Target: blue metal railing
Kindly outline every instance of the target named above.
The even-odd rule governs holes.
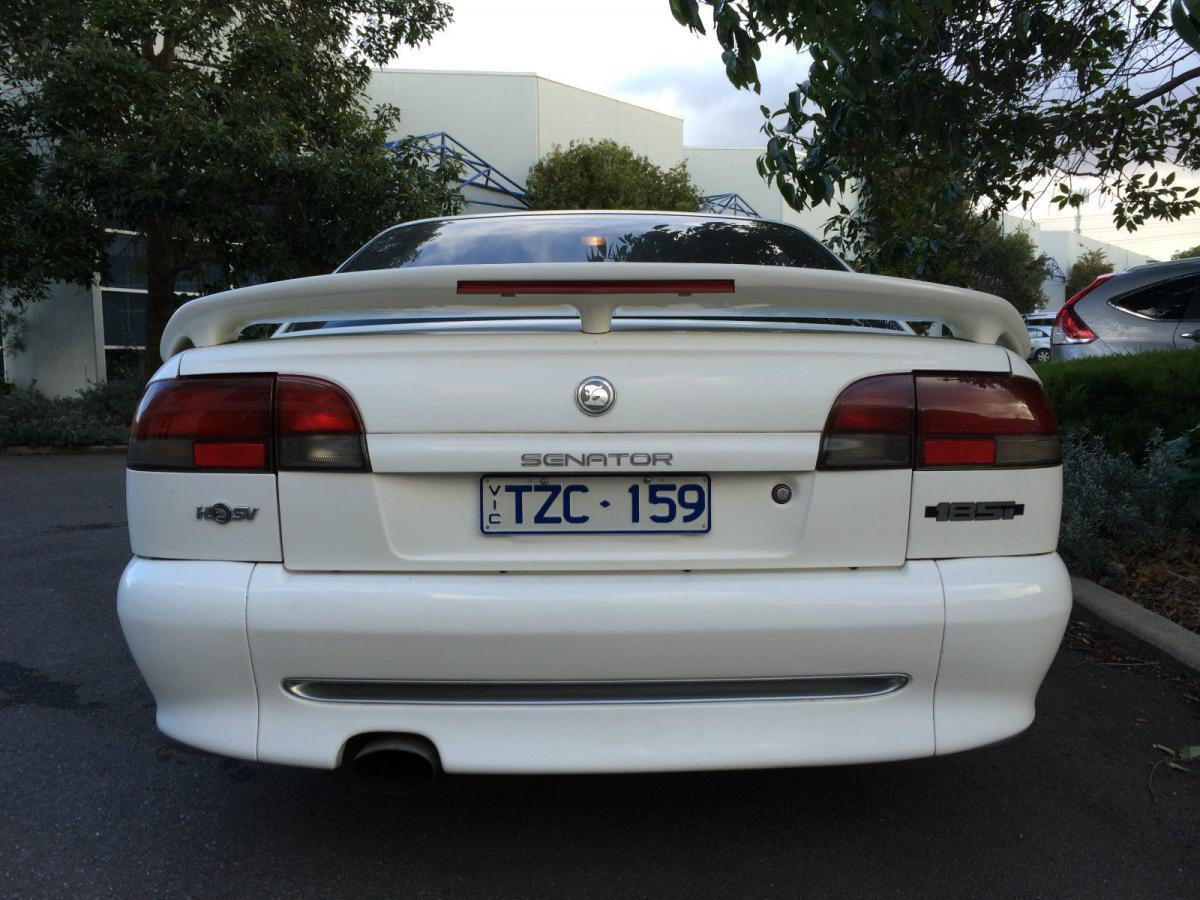
[[[749,203],[736,192],[731,192],[706,196],[700,211],[719,214],[726,213],[759,218],[759,214]]]
[[[450,159],[458,163],[462,170],[459,180],[460,188],[470,187],[494,193],[508,198],[517,204],[486,201],[472,198],[469,202],[475,205],[485,205],[511,209],[530,209],[524,187],[447,133],[443,131],[414,136],[410,139],[417,150],[441,162]],[[388,142],[388,147],[395,148],[399,142]]]

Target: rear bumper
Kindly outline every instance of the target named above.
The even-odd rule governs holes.
[[[174,739],[229,756],[319,767],[337,766],[346,740],[368,732],[415,732],[433,741],[448,772],[608,772],[840,764],[923,757],[991,743],[1024,730],[1033,719],[1035,694],[1059,644],[1071,602],[1069,579],[1056,554],[1036,556],[910,562],[898,569],[849,571],[524,575],[295,574],[277,564],[132,560],[121,581],[118,603],[124,635],[158,703],[158,726]]]

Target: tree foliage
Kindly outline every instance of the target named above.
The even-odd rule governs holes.
[[[938,186],[929,221],[937,221],[945,209],[962,202],[991,216],[1034,200],[1036,185],[1058,185],[1054,200],[1060,207],[1080,205],[1085,184],[1112,199],[1116,224],[1131,230],[1150,219],[1174,219],[1200,209],[1197,189],[1176,184],[1173,172],[1155,171],[1168,166],[1200,168],[1200,102],[1193,88],[1200,78],[1200,62],[1172,26],[1164,2],[1094,2],[1090,0],[907,0],[891,2],[784,0],[707,1],[729,80],[738,87],[760,90],[756,66],[763,41],[783,42],[812,56],[807,76],[777,108],[762,107],[767,144],[758,168],[796,209],[833,201],[838,191],[853,187],[859,200],[854,211],[842,206],[831,222],[832,243],[848,256],[856,256],[879,205],[873,177],[898,168],[926,171]],[[698,0],[669,0],[676,19],[696,31],[705,31]],[[894,235],[896,242],[913,241],[914,235]]]
[[[1195,257],[1200,258],[1200,244],[1179,251],[1172,255],[1172,259],[1176,260],[1187,259]]]
[[[1200,52],[1200,0],[1173,0],[1171,13],[1173,26],[1182,39],[1195,50]]]
[[[902,168],[880,173],[874,179],[875,215],[861,223],[855,266],[876,273],[944,283],[992,293],[1009,300],[1021,313],[1037,309],[1045,299],[1042,286],[1047,274],[1047,258],[1039,253],[1031,238],[1020,230],[1006,233],[999,222],[979,214],[963,201],[942,205],[935,219],[930,213],[936,206],[937,181],[929,179],[926,171]]]
[[[395,107],[367,108],[362,96],[374,64],[384,64],[401,46],[422,43],[449,21],[450,9],[442,0],[253,0],[161,2],[157,0],[10,0],[0,21],[0,124],[5,140],[0,155],[0,224],[7,236],[0,248],[0,288],[12,303],[38,298],[48,280],[72,278],[85,281],[104,266],[105,225],[129,228],[144,236],[147,284],[147,366],[154,367],[162,327],[177,304],[176,275],[202,267],[217,274],[211,288],[229,283],[237,273],[269,279],[327,271],[380,228],[399,219],[453,210],[460,201],[446,183],[447,170],[431,169],[411,146],[392,154],[383,143],[400,118]]]
[[[1077,258],[1069,270],[1065,287],[1065,293],[1068,298],[1072,296],[1095,281],[1100,275],[1113,272],[1114,268],[1102,250],[1087,250]]]
[[[684,161],[667,170],[657,166],[645,156],[635,154],[631,149],[612,140],[606,139],[584,143],[572,142],[565,151],[559,145],[532,165],[527,180],[528,199],[535,209],[620,209],[698,211],[703,201],[701,193],[691,179]]]
[[[895,252],[891,261],[883,261],[875,268],[878,273],[925,280],[964,287],[997,295],[1007,300],[1021,313],[1030,312],[1040,307],[1045,298],[1042,286],[1046,278],[1047,257],[1039,253],[1032,239],[1023,231],[1004,232],[998,222],[963,210],[949,219],[957,231],[956,237],[939,248],[926,246],[920,253]]]

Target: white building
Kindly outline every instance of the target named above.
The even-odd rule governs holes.
[[[762,148],[688,147],[683,144],[683,119],[528,73],[502,73],[385,70],[375,74],[366,93],[372,102],[394,104],[403,114],[395,139],[417,134],[431,153],[451,152],[466,161],[463,188],[470,212],[523,207],[524,184],[531,164],[556,147],[578,141],[613,139],[665,168],[686,160],[692,177],[716,211],[743,212],[796,224],[821,238],[829,207],[796,213],[757,174],[756,163]],[[48,299],[28,309],[23,351],[4,355],[6,380],[35,385],[49,395],[63,395],[118,375],[123,367],[137,366],[145,336],[140,313],[144,308],[145,280],[136,260],[136,240],[127,235],[113,235],[109,282],[88,287],[55,284]],[[1146,260],[1142,256],[1074,233],[1042,230],[1035,225],[1006,217],[1006,226],[1028,230],[1038,247],[1065,273],[1083,249],[1102,248],[1118,271]],[[1047,281],[1048,309],[1062,304],[1062,278]],[[179,284],[181,294],[198,286]]]
[[[1126,249],[1073,231],[1045,230],[1032,221],[1005,215],[1002,223],[1005,231],[1021,230],[1029,234],[1039,252],[1049,257],[1051,273],[1043,285],[1043,291],[1046,297],[1043,309],[1056,310],[1065,302],[1065,279],[1073,264],[1086,252],[1096,250],[1102,251],[1115,270],[1119,272],[1150,261],[1149,257]]]

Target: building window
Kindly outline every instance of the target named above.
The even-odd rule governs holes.
[[[111,381],[142,377],[142,362],[146,340],[145,325],[147,280],[143,239],[137,234],[112,232],[107,252],[107,271],[101,282],[101,302],[106,378]],[[180,273],[176,279],[177,295],[183,299],[193,297],[220,281],[221,271],[217,266],[203,266],[200,270]]]

